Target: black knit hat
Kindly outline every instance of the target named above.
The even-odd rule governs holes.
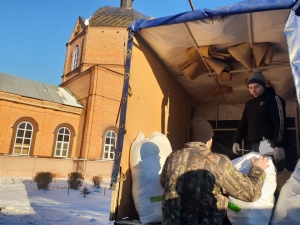
[[[189,141],[192,142],[201,142],[205,143],[210,140],[213,136],[214,134],[213,129],[211,125],[208,121],[204,119],[199,117],[195,117],[190,123],[189,128]]]
[[[255,83],[259,84],[265,88],[266,88],[265,78],[264,75],[263,75],[261,70],[255,70],[251,76],[249,78],[247,82],[247,85],[254,83]]]

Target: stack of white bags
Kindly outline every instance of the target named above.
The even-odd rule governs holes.
[[[143,224],[160,222],[162,217],[162,206],[161,197],[163,193],[163,189],[160,184],[160,177],[161,171],[167,157],[172,151],[170,143],[166,136],[158,132],[154,131],[147,139],[142,132],[139,132],[137,137],[132,144],[130,154],[130,166],[132,174],[132,191],[135,207],[139,215],[140,221]]]

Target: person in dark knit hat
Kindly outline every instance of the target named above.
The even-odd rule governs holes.
[[[263,75],[261,70],[255,70],[254,72],[249,78],[247,82],[248,87],[250,83],[251,84],[255,84],[253,83],[260,84],[265,90],[266,88],[266,84],[264,75]]]
[[[285,100],[278,96],[275,92],[273,87],[266,87],[265,77],[261,70],[255,70],[253,74],[249,78],[247,82],[249,91],[253,98],[246,103],[243,113],[233,140],[233,153],[238,154],[238,150],[240,149],[240,143],[247,136],[252,145],[251,150],[259,152],[260,141],[267,140],[274,149],[274,154],[275,164],[278,173],[279,172],[284,169],[285,152],[283,146],[284,136],[286,128],[286,121]]]
[[[206,120],[202,118],[196,117],[190,123],[188,131],[188,137],[189,141],[183,149],[174,151],[167,157],[160,176],[160,183],[164,190],[162,198],[162,225],[193,225],[197,224],[216,225],[223,225],[231,224],[226,215],[228,203],[228,196],[232,196],[243,201],[251,202],[257,200],[261,195],[261,190],[266,176],[264,171],[268,166],[268,158],[262,156],[256,161],[252,159],[252,167],[248,175],[241,173],[236,170],[227,156],[211,152],[212,140],[214,133],[211,124]]]

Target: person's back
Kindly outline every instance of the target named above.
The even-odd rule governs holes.
[[[215,177],[215,173],[220,173],[223,171],[216,171],[215,163],[219,160],[220,156],[213,154],[203,146],[199,146],[192,149],[186,148],[173,152],[168,159],[170,163],[161,177],[161,184],[165,187],[163,207],[163,223],[168,225],[173,224],[221,224],[226,214],[224,205],[226,200],[217,201],[216,197],[225,198],[221,193],[220,189],[216,184]],[[218,208],[216,204],[220,204]]]
[[[253,166],[250,171],[248,176],[238,172],[232,165],[230,160],[225,156],[212,153],[204,142],[209,142],[208,139],[211,139],[213,132],[208,132],[204,139],[200,138],[203,142],[190,142],[186,144],[185,148],[172,152],[168,157],[165,163],[160,177],[160,181],[164,191],[162,202],[162,207],[163,215],[162,222],[164,225],[177,224],[187,225],[191,224],[205,224],[207,225],[212,224],[221,225],[226,215],[226,211],[228,202],[227,198],[228,194],[243,201],[253,201],[259,198],[261,194],[261,190],[265,176],[264,170],[258,166]],[[204,122],[200,120],[200,125]]]

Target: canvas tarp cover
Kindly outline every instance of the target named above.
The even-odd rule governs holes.
[[[218,77],[209,74],[198,76],[195,80],[188,79],[178,67],[178,65],[187,59],[186,50],[193,46],[202,46],[211,45],[219,52],[227,53],[228,48],[248,41],[250,44],[267,42],[275,48],[271,65],[268,67],[262,68],[267,79],[270,80],[276,91],[276,93],[286,99],[292,99],[295,94],[295,85],[300,86],[298,76],[299,70],[298,63],[298,59],[300,55],[297,43],[299,38],[297,26],[299,19],[295,14],[298,2],[290,0],[272,1],[261,1],[251,0],[220,7],[214,10],[204,9],[181,13],[179,14],[150,20],[139,20],[131,24],[129,28],[139,40],[144,42],[158,58],[162,62],[169,74],[177,80],[195,102],[196,104],[228,102],[229,103],[243,103],[251,98],[245,85],[245,81],[249,76],[250,71],[239,63],[233,63],[233,68],[231,69],[232,77],[231,81],[220,82]],[[227,93],[213,97],[209,96],[210,91],[216,86],[216,82],[220,85],[230,86],[234,89],[232,93]],[[300,94],[297,87],[297,93],[298,99]]]

